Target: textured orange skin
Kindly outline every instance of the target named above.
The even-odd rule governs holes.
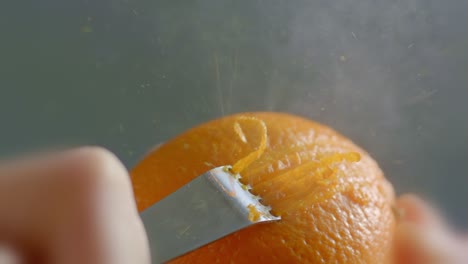
[[[231,165],[257,148],[260,137],[258,126],[250,122],[239,122],[239,115],[253,116],[266,123],[268,131],[268,145],[263,155],[241,173],[244,180],[252,185],[254,192],[262,195],[264,203],[271,205],[275,213],[281,216],[282,220],[278,222],[253,226],[235,233],[177,259],[171,263],[388,263],[395,224],[392,208],[394,194],[392,186],[387,182],[375,161],[363,150],[330,128],[299,117],[281,113],[245,113],[226,117],[203,124],[188,131],[169,141],[147,155],[131,173],[138,209],[141,211],[173,192],[197,176],[215,166]],[[348,162],[338,156],[350,152],[360,153],[360,162]],[[248,143],[241,140],[233,127],[236,121],[240,124]],[[332,162],[323,162],[327,157],[332,157]],[[318,178],[319,171],[326,171]]]

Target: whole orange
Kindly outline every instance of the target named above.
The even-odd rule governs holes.
[[[281,221],[251,227],[232,234],[177,259],[172,263],[389,263],[395,220],[392,210],[394,191],[377,164],[365,151],[346,138],[328,127],[300,117],[282,113],[263,113],[245,113],[229,116],[200,125],[176,137],[149,153],[135,168],[131,173],[138,209],[141,211],[178,189],[195,177],[216,166],[231,165],[242,175],[244,181],[253,187],[253,192],[260,195],[264,204],[271,206],[274,214],[281,216]]]

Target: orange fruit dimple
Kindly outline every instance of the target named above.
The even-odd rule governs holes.
[[[173,263],[388,263],[395,221],[392,211],[394,196],[393,189],[374,160],[362,149],[330,128],[300,117],[279,113],[244,113],[217,119],[194,128],[169,141],[147,155],[132,171],[132,181],[138,208],[141,211],[173,192],[204,172],[214,167],[233,164],[233,171],[241,173],[243,182],[252,186],[252,192],[261,196],[263,203],[272,207],[274,213],[282,217],[280,221],[246,228],[194,251],[173,261]]]

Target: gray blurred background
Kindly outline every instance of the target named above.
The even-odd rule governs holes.
[[[4,157],[45,147],[96,144],[112,149],[130,169],[146,151],[156,144],[202,122],[235,112],[266,110],[288,112],[305,116],[333,127],[369,151],[379,163],[399,193],[411,191],[426,195],[440,204],[457,225],[468,227],[468,177],[464,168],[468,160],[468,103],[468,0],[195,0],[191,1],[169,0],[67,0],[11,1],[7,0],[0,3],[0,155]]]

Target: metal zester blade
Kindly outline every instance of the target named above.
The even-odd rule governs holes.
[[[199,176],[173,193],[142,212],[141,216],[148,235],[153,263],[164,263],[239,230],[258,223],[280,220],[270,213],[270,208],[261,204],[258,197],[253,195],[249,192],[249,187],[239,182],[240,175],[235,175],[229,172],[229,166],[215,168]]]

